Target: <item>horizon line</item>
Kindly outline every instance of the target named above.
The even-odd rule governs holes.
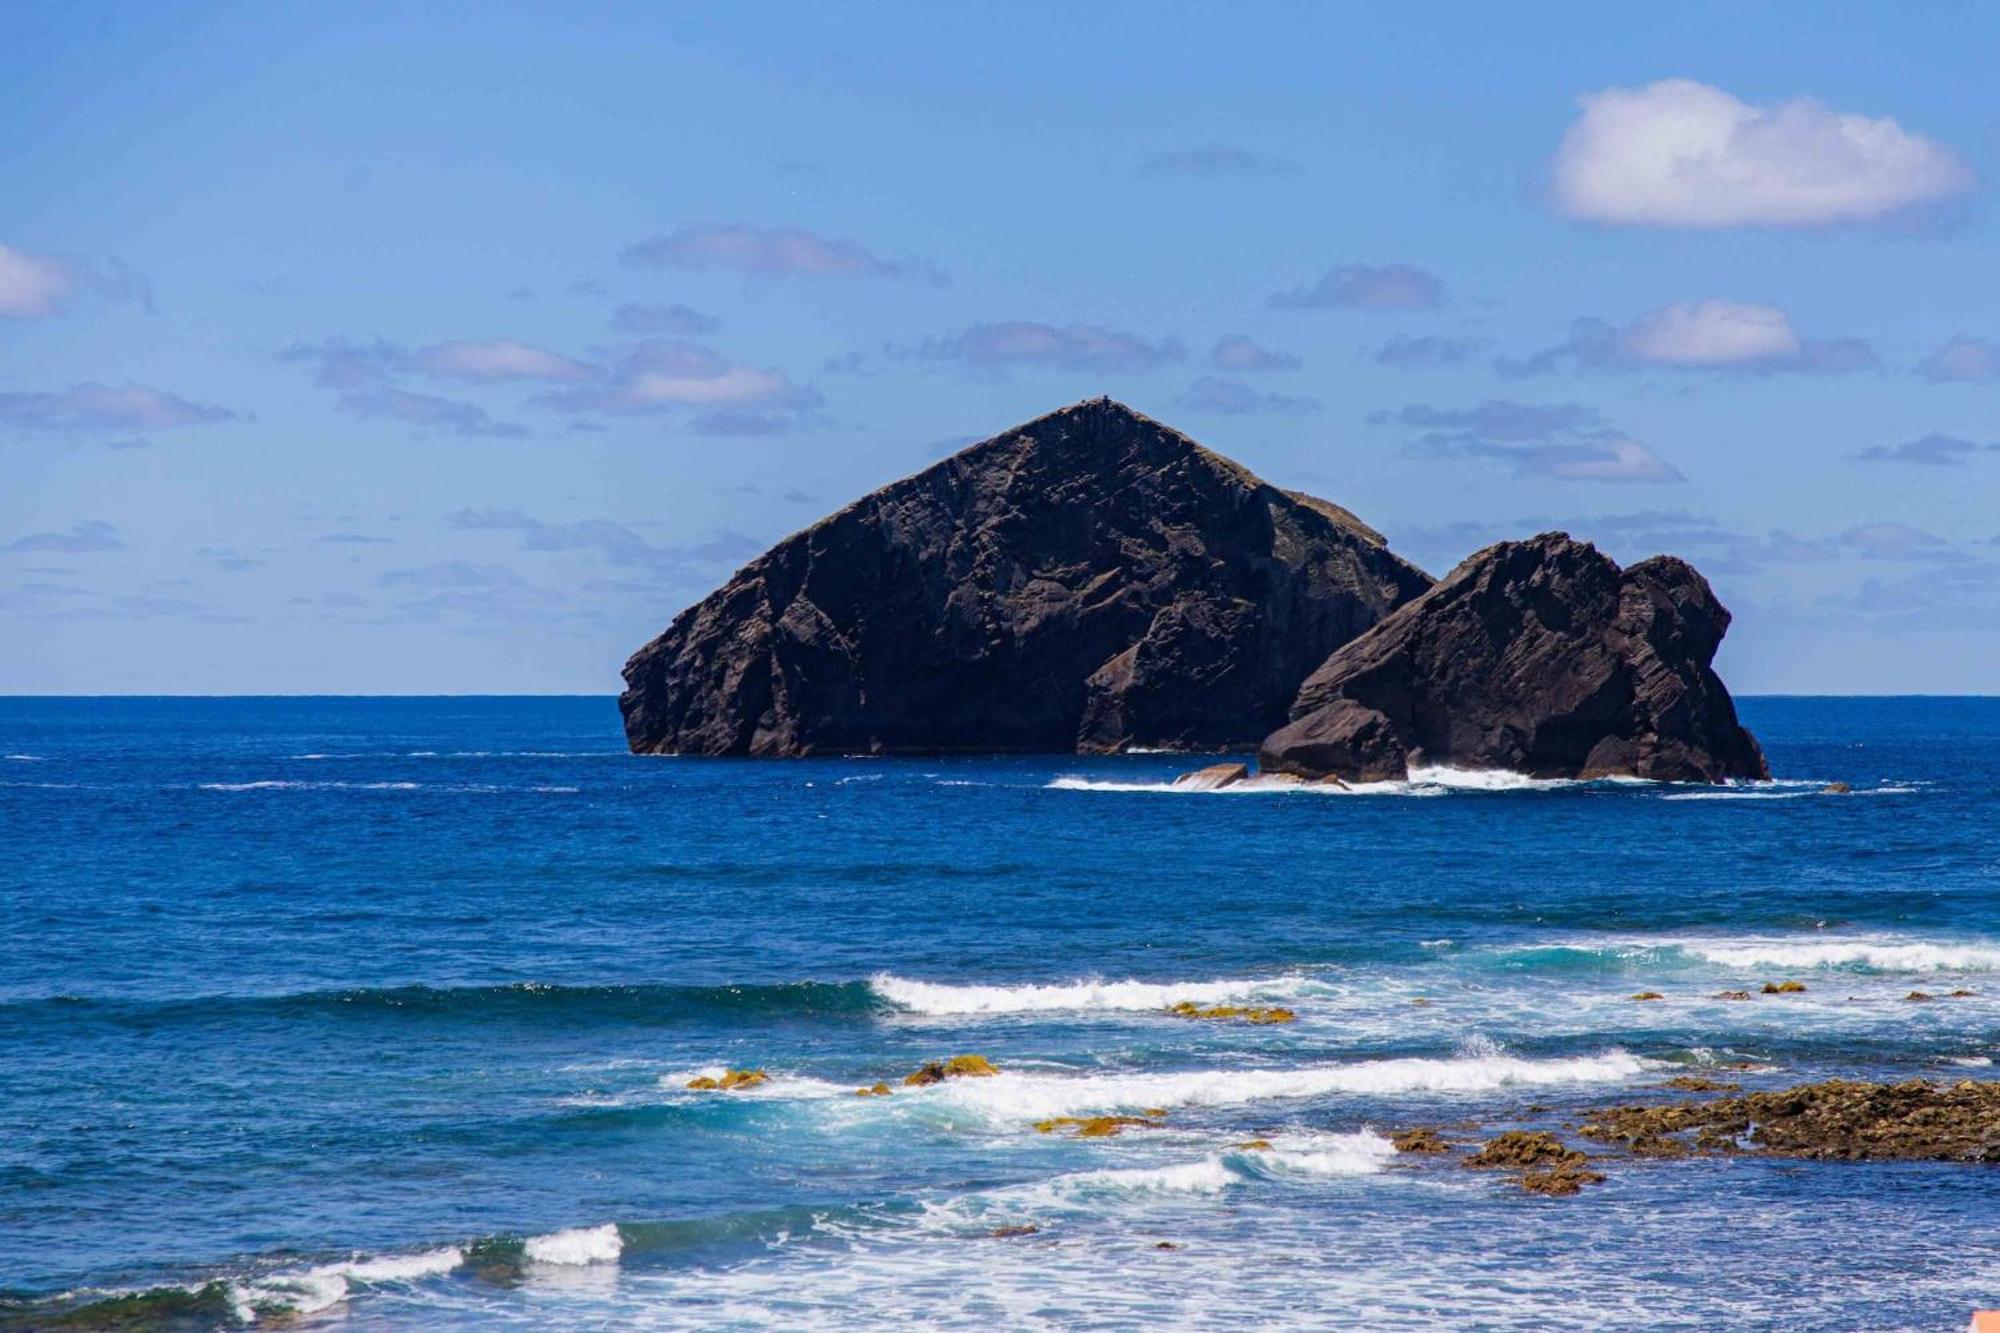
[[[103,692],[33,693],[0,690],[0,700],[310,700],[333,699],[374,700],[564,699],[617,700],[619,692],[600,693],[575,691],[547,692],[362,692],[342,693],[320,692],[245,692],[223,693],[179,692]],[[2000,699],[2000,692],[1914,691],[1815,692],[1806,691],[1730,692],[1736,700],[1755,699]]]

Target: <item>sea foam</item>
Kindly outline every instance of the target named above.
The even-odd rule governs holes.
[[[526,1240],[523,1247],[525,1256],[531,1262],[547,1264],[576,1266],[617,1262],[622,1252],[623,1242],[615,1224],[607,1223],[596,1227],[570,1229],[533,1237]]]
[[[1623,1082],[1655,1067],[1655,1063],[1615,1048],[1597,1055],[1531,1060],[1502,1054],[1471,1054],[1454,1058],[1401,1058],[1287,1068],[1210,1069],[1173,1072],[1060,1075],[1004,1071],[994,1077],[956,1080],[909,1092],[906,1096],[997,1121],[1035,1120],[1063,1115],[1133,1111],[1151,1107],[1238,1105],[1265,1100],[1306,1098],[1332,1095],[1459,1094],[1514,1087]]]
[[[379,1256],[317,1266],[309,1269],[230,1283],[229,1300],[238,1320],[253,1323],[260,1312],[284,1311],[296,1315],[312,1314],[346,1300],[354,1283],[368,1285],[415,1281],[448,1273],[465,1263],[465,1251],[453,1246],[410,1254]]]
[[[2000,944],[1953,944],[1891,939],[1850,939],[1803,941],[1766,940],[1708,944],[1685,942],[1679,946],[1688,954],[1725,967],[1824,968],[1852,967],[1895,972],[2000,971]]]
[[[882,973],[870,979],[869,986],[880,998],[911,1012],[930,1016],[1032,1013],[1070,1011],[1161,1011],[1183,1000],[1212,1004],[1235,999],[1294,999],[1315,985],[1306,978],[1223,979],[1188,983],[1086,980],[1062,983],[982,986],[924,982]]]
[[[1096,779],[1073,775],[1060,775],[1044,785],[1055,790],[1202,795],[1245,795],[1394,796],[1433,797],[1458,792],[1501,792],[1556,791],[1598,784],[1622,786],[1657,786],[1645,779],[1617,777],[1590,779],[1537,778],[1507,770],[1474,770],[1437,766],[1423,766],[1410,769],[1406,780],[1339,783],[1304,782],[1281,776],[1255,776],[1217,788],[1199,788],[1179,785],[1171,780],[1143,781]]]

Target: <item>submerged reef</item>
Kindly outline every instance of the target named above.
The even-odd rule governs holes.
[[[1250,1006],[1220,1005],[1204,1007],[1193,1001],[1181,1001],[1169,1007],[1167,1012],[1179,1017],[1213,1021],[1242,1021],[1252,1024],[1288,1024],[1296,1021],[1297,1016],[1294,1010],[1279,1006],[1260,1007]]]

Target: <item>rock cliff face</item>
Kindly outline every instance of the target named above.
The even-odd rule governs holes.
[[[1549,532],[1527,541],[1501,543],[1471,556],[1429,591],[1335,653],[1306,680],[1291,710],[1292,721],[1262,742],[1259,758],[1263,770],[1313,778],[1398,779],[1419,764],[1509,770],[1545,777],[1629,776],[1696,781],[1769,777],[1761,749],[1738,721],[1727,690],[1709,666],[1731,619],[1699,573],[1678,558],[1656,557],[1623,570],[1592,546]]]
[[[1327,655],[1430,586],[1427,575],[1388,552],[1381,537],[1340,506],[1276,488],[1171,429],[1105,398],[1039,417],[876,492],[773,547],[629,659],[621,708],[634,752],[774,756],[850,753],[1052,752],[1247,747],[1283,720],[1300,683]]]

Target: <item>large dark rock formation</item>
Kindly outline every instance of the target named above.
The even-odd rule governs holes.
[[[1274,487],[1188,438],[1107,398],[1062,409],[997,436],[867,496],[761,555],[629,659],[621,708],[634,752],[777,756],[846,753],[1031,752],[1248,746],[1283,721],[1301,680],[1331,652],[1428,587],[1427,575],[1388,552],[1380,536],[1338,505]]]
[[[1362,780],[1397,779],[1417,765],[1509,770],[1545,777],[1627,776],[1696,781],[1769,777],[1761,749],[1738,721],[1728,692],[1709,666],[1731,619],[1700,574],[1679,559],[1658,556],[1623,570],[1593,547],[1557,532],[1500,544],[1473,555],[1422,596],[1335,653],[1306,680],[1292,708],[1292,721],[1262,742],[1259,765],[1268,772]]]

